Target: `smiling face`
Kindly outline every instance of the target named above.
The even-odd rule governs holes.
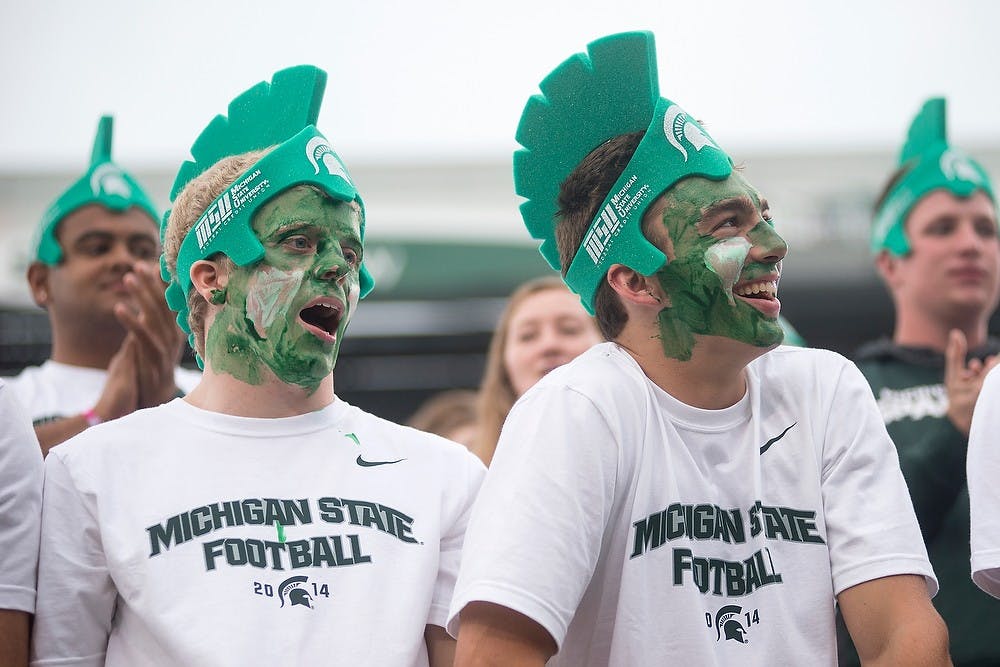
[[[62,262],[49,269],[43,304],[52,311],[79,319],[102,318],[112,323],[118,323],[112,312],[118,302],[128,302],[128,294],[124,282],[125,275],[131,272],[137,262],[148,262],[151,267],[158,257],[160,247],[156,224],[147,214],[135,207],[122,212],[115,212],[95,204],[82,207],[66,216],[59,224],[57,235],[63,254]]]
[[[504,367],[516,396],[520,396],[551,370],[570,361],[593,345],[602,340],[595,324],[580,304],[579,298],[563,287],[559,287],[537,291],[525,297],[511,314],[506,333],[506,344],[503,357]]]
[[[666,356],[683,360],[690,359],[696,335],[720,336],[761,348],[769,348],[780,344],[783,334],[778,319],[780,304],[776,297],[781,261],[787,250],[785,242],[773,229],[767,203],[739,173],[733,172],[726,180],[715,181],[699,177],[690,177],[679,182],[657,201],[647,214],[647,232],[652,241],[665,250],[669,261],[656,275],[670,302],[658,315],[663,348]]]
[[[359,270],[362,250],[359,212],[354,204],[333,200],[310,187],[299,186],[282,193],[261,207],[253,217],[253,229],[265,249],[265,257],[255,265],[234,268],[226,286],[226,301],[209,328],[205,352],[215,371],[227,373],[249,384],[261,384],[268,369],[281,381],[314,391],[333,370],[344,332],[359,300]]]
[[[971,197],[961,198],[939,189],[922,198],[907,215],[905,230],[912,250],[907,256],[893,259],[893,271],[888,279],[899,308],[917,309],[926,312],[937,321],[956,322],[968,316],[987,317],[996,309],[1000,291],[1000,246],[998,242],[996,214],[992,201],[982,192],[976,192]]]

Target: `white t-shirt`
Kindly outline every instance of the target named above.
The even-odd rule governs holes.
[[[29,367],[16,376],[5,379],[27,410],[32,422],[37,423],[74,416],[94,407],[102,394],[107,377],[106,370],[62,364],[49,359],[39,366]],[[174,373],[176,386],[185,393],[189,393],[200,381],[202,373],[178,367]]]
[[[967,457],[967,476],[970,501],[971,541],[971,567],[973,580],[982,590],[1000,599],[1000,483],[1000,378],[1000,371],[994,367],[985,379],[974,410],[970,433]]]
[[[509,415],[470,525],[449,624],[457,632],[457,613],[471,601],[489,601],[523,613],[543,626],[561,648],[552,665],[655,665],[677,660],[693,665],[835,664],[834,595],[856,584],[887,575],[909,573],[924,575],[933,594],[937,588],[894,451],[867,383],[853,364],[827,351],[779,348],[748,366],[748,392],[734,407],[705,411],[682,404],[650,382],[632,358],[614,343],[605,343],[548,375],[518,401]]]
[[[424,630],[428,624],[444,626],[470,509],[486,469],[461,445],[374,417],[338,399],[321,411],[284,419],[239,418],[201,410],[180,399],[90,429],[51,451],[46,459],[38,600],[32,646],[34,665],[165,665],[192,666],[325,664],[405,666],[427,664]]]
[[[33,612],[35,607],[35,590],[41,508],[42,476],[42,456],[30,421],[8,386],[0,378],[0,609]]]

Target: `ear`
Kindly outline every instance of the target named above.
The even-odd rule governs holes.
[[[50,302],[51,296],[51,291],[49,287],[49,280],[51,267],[41,262],[31,262],[28,268],[26,276],[30,291],[34,302],[41,308],[46,309]]]
[[[228,273],[222,267],[220,263],[212,260],[198,260],[191,265],[190,272],[192,287],[207,301],[212,304],[212,291],[225,288],[228,283]]]
[[[887,286],[891,288],[895,286],[898,278],[900,264],[905,258],[898,257],[893,255],[886,250],[881,250],[875,260],[875,265],[876,269]]]
[[[634,304],[644,307],[653,307],[660,309],[667,305],[667,301],[658,282],[654,276],[645,276],[634,270],[622,264],[614,264],[609,268],[606,278],[607,282],[622,300],[624,304]]]

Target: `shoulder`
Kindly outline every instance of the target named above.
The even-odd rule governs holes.
[[[596,401],[601,402],[609,396],[619,395],[623,392],[628,392],[630,387],[640,393],[647,380],[641,369],[628,353],[616,344],[611,342],[605,342],[594,346],[570,362],[553,370],[526,392],[522,399],[535,394],[543,394],[555,391],[572,391]]]
[[[68,468],[90,469],[96,474],[122,463],[133,457],[143,457],[142,452],[148,448],[160,446],[163,441],[159,436],[174,433],[180,420],[174,407],[167,403],[156,407],[136,411],[120,418],[91,427],[51,449],[48,456],[55,457]]]
[[[482,462],[463,445],[439,436],[432,434],[379,417],[354,406],[348,405],[344,424],[362,452],[378,452],[382,455],[430,463],[439,466],[450,466],[485,470]]]
[[[781,383],[791,381],[797,382],[808,379],[818,384],[822,384],[834,379],[846,370],[852,372],[857,372],[856,366],[844,356],[834,351],[815,348],[803,348],[788,346],[780,346],[755,360],[749,365],[750,369],[762,378],[767,378],[769,382]]]

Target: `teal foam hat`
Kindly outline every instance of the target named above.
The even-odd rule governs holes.
[[[134,206],[139,208],[150,216],[155,223],[160,217],[155,205],[134,178],[112,161],[113,116],[102,116],[99,122],[92,150],[90,165],[86,173],[57,198],[45,212],[38,228],[34,245],[34,256],[36,260],[49,265],[56,265],[62,260],[63,252],[56,235],[59,223],[67,216],[83,206],[97,204],[117,213]]]
[[[946,102],[944,98],[928,99],[910,126],[906,142],[901,151],[898,165],[907,172],[886,196],[875,216],[870,242],[871,251],[874,255],[884,249],[896,256],[908,255],[910,247],[905,231],[906,218],[916,203],[931,191],[945,190],[959,197],[968,197],[980,189],[995,201],[988,174],[979,164],[960,151],[949,146],[946,131]]]
[[[554,235],[560,185],[589,153],[606,141],[623,134],[646,130],[644,138],[600,207],[563,279],[580,298],[585,308],[593,315],[595,292],[612,264],[624,264],[646,276],[664,267],[668,258],[641,233],[641,218],[652,202],[679,180],[693,175],[722,181],[732,173],[732,161],[697,122],[673,102],[659,96],[654,38],[651,32],[631,32],[607,36],[589,44],[586,52],[570,56],[540,83],[541,94],[532,96],[524,109],[515,138],[524,148],[514,153],[515,192],[528,199],[519,208],[531,237],[541,240],[540,252],[553,269],[560,270],[559,254]]]
[[[218,115],[202,132],[191,148],[192,161],[186,161],[180,168],[171,192],[172,203],[188,183],[224,158],[278,145],[242,174],[209,205],[187,234],[179,250],[175,273],[171,274],[166,265],[165,256],[161,256],[161,275],[169,283],[166,293],[167,304],[176,312],[178,325],[188,334],[191,347],[195,347],[188,320],[187,295],[191,288],[190,269],[195,262],[223,252],[238,266],[247,266],[264,258],[265,250],[251,227],[253,216],[259,208],[279,194],[297,185],[313,185],[338,201],[357,202],[361,210],[360,234],[363,242],[365,229],[364,205],[342,160],[315,126],[326,82],[326,73],[316,67],[304,65],[282,70],[274,74],[270,83],[260,82],[234,99],[228,107],[228,116]],[[360,294],[363,299],[372,289],[375,283],[363,264],[360,270]],[[161,225],[161,237],[165,236],[169,210]]]

